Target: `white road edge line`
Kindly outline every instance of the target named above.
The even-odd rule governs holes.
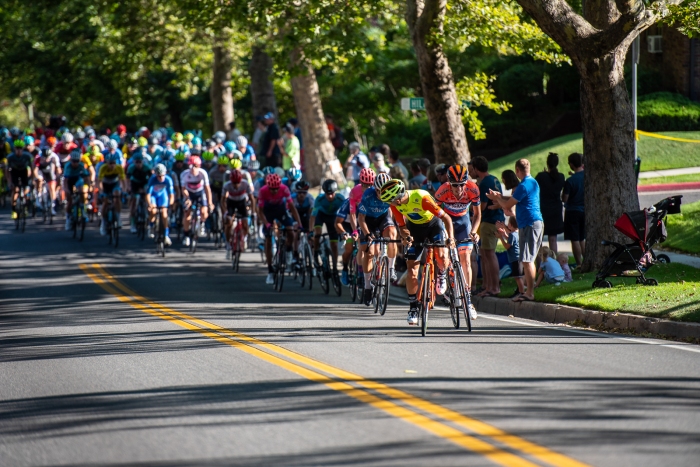
[[[653,339],[623,337],[606,333],[573,328],[562,326],[553,326],[548,324],[533,322],[528,322],[523,318],[510,318],[483,313],[479,312],[479,317],[483,317],[487,319],[534,327],[538,327],[597,337],[602,337],[612,339],[616,339],[641,344],[652,345],[680,350],[700,353],[700,347],[690,344],[677,343],[675,344],[668,344],[664,341]],[[389,295],[391,299],[401,303],[408,304],[409,300]],[[447,310],[446,307],[437,306],[434,308]]]

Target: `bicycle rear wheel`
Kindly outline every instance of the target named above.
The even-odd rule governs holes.
[[[313,273],[314,269],[312,253],[310,247],[307,243],[304,249],[305,250],[304,257],[304,263],[302,266],[306,271],[306,277],[308,281],[308,290],[312,290],[313,280]]]
[[[429,309],[431,300],[432,287],[431,274],[431,264],[425,264],[423,272],[423,285],[420,316],[421,333],[423,337],[427,334]]]
[[[350,297],[353,304],[357,299],[358,292],[357,283],[357,266],[355,260],[356,257],[354,255],[351,257],[348,274],[348,279],[350,290]]]
[[[120,229],[118,223],[116,219],[116,215],[113,215],[113,221],[112,230],[114,238],[114,247],[117,248],[119,244],[119,233]]]
[[[78,216],[77,221],[80,225],[79,226],[79,241],[83,241],[84,237],[84,233],[86,224],[85,223],[85,219],[83,210],[84,209],[79,207],[77,211]]]
[[[381,258],[380,264],[381,270],[379,277],[379,282],[378,287],[381,287],[378,291],[377,300],[378,302],[380,315],[384,315],[386,311],[388,302],[390,283],[389,272],[388,257],[385,256]]]
[[[464,319],[467,325],[468,332],[472,331],[471,319],[469,312],[469,306],[471,302],[468,292],[466,290],[465,281],[462,268],[458,266],[455,270],[455,292],[457,297],[459,298],[464,315]],[[458,309],[456,313],[460,313]]]
[[[457,279],[454,271],[451,267],[448,273],[449,275],[448,285],[449,297],[450,295],[449,307],[454,329],[459,329],[460,325],[460,308],[455,304],[458,303],[459,297],[458,291],[456,283]]]
[[[331,271],[330,273],[330,268],[328,262],[328,258],[322,255],[321,260],[322,261],[321,266],[321,270],[319,271],[318,278],[322,289],[324,294],[328,294],[330,286],[329,282]]]

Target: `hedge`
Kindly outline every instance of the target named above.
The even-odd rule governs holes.
[[[653,132],[666,131],[695,131],[700,130],[700,103],[692,101],[679,94],[663,92],[640,96],[638,102],[638,126],[640,130]]]

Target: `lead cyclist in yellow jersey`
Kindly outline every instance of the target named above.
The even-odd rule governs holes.
[[[422,244],[426,239],[432,242],[445,242],[450,247],[454,247],[454,237],[452,220],[436,203],[430,194],[423,190],[411,190],[407,191],[402,181],[394,179],[384,184],[380,191],[379,197],[384,202],[389,203],[402,238],[409,246],[406,256],[408,271],[406,286],[410,302],[410,307],[407,320],[409,325],[416,325],[418,321],[419,302],[417,300],[417,293],[418,285],[417,280],[420,264],[416,261],[422,251]],[[446,248],[437,248],[435,256],[437,265],[436,286],[436,294],[441,295],[445,293],[447,287],[446,272],[449,265],[449,257]]]
[[[126,187],[126,178],[124,169],[121,165],[117,164],[117,154],[107,154],[105,157],[105,162],[100,168],[98,176],[98,181],[101,185],[100,189],[104,200],[102,208],[102,221],[100,229],[100,234],[104,236],[107,235],[105,221],[108,202],[108,198],[113,198],[114,205],[119,227],[123,226],[120,219],[121,203],[121,193]]]

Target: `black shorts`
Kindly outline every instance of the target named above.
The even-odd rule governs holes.
[[[189,198],[192,204],[196,204],[201,207],[208,207],[208,200],[206,195],[204,191],[194,192],[188,192]]]
[[[12,169],[10,172],[10,176],[12,184],[15,187],[21,186],[26,188],[29,184],[29,176],[26,169]]]
[[[395,224],[388,211],[386,213],[380,216],[376,217],[365,216],[365,222],[369,230],[370,234],[374,235],[376,231],[381,233],[387,228],[395,226]],[[360,244],[365,245],[369,243],[366,237],[362,231],[360,237]]]
[[[38,171],[44,181],[54,181],[57,179],[56,172],[52,170],[50,170],[46,172],[42,171]]]
[[[131,188],[132,194],[137,194],[144,190],[148,182],[140,183],[142,182],[131,181],[130,186],[131,184]]]
[[[436,217],[424,224],[415,224],[408,221],[406,225],[409,231],[413,241],[405,256],[406,259],[414,261],[419,257],[423,249],[422,244],[426,239],[433,242],[445,242],[445,236],[444,232],[445,228],[442,220]]]
[[[564,227],[564,239],[572,241],[585,241],[585,212],[567,210],[565,214]]]
[[[248,217],[249,215],[248,208],[247,204],[245,200],[237,200],[227,199],[226,201],[227,213],[229,216],[233,216],[237,214],[240,217]]]
[[[328,214],[319,211],[316,216],[315,221],[314,227],[321,227],[325,225],[327,230],[330,241],[338,241],[339,235],[335,228],[336,214]]]
[[[103,196],[112,196],[116,190],[117,194],[121,191],[119,183],[105,183],[103,180],[103,189],[104,191]]]
[[[511,271],[511,277],[516,278],[523,277],[524,273],[522,262],[518,261],[515,261],[510,263]]]
[[[293,226],[294,222],[292,218],[288,212],[285,208],[274,207],[272,208],[263,208],[263,213],[268,223],[272,224],[276,221],[280,223],[284,228],[288,228]],[[273,231],[273,227],[268,228],[264,226],[263,230],[263,234],[268,238],[272,237]]]
[[[299,216],[301,224],[299,227],[301,231],[308,232],[309,223],[310,219],[310,213],[308,210],[303,213],[299,211]]]

